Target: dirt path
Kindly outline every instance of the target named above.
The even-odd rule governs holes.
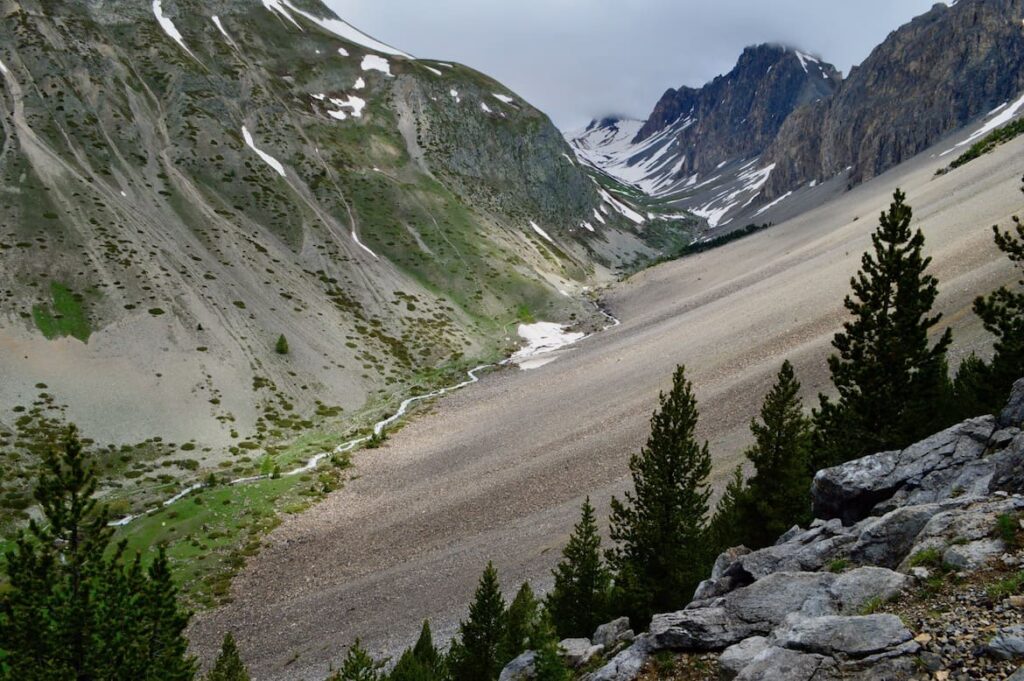
[[[714,251],[647,271],[613,290],[606,300],[623,325],[588,339],[536,372],[502,371],[438,403],[432,415],[416,418],[383,448],[357,455],[357,479],[309,512],[286,521],[234,583],[234,603],[200,618],[191,631],[198,651],[208,656],[225,631],[233,630],[257,679],[321,679],[357,635],[376,653],[411,645],[421,620],[429,617],[442,636],[455,629],[486,561],[493,558],[509,591],[527,577],[543,589],[585,494],[593,495],[603,515],[608,497],[626,487],[627,458],[645,439],[649,415],[676,364],[687,363],[701,403],[703,433],[710,438],[720,481],[739,459],[749,421],[784,357],[793,359],[809,397],[826,387],[828,343],[844,316],[840,304],[876,221],[897,182],[907,191],[942,285],[940,304],[957,336],[957,352],[985,344],[969,306],[975,295],[1009,279],[1010,271],[992,245],[989,226],[1024,208],[1018,187],[1023,139],[946,177],[933,178],[938,161],[925,158],[859,188],[802,217]]]

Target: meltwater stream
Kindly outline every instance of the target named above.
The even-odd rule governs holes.
[[[331,451],[316,454],[300,467],[281,473],[281,477],[289,477],[310,472],[316,469],[323,460],[337,454],[347,453],[368,442],[375,436],[379,437],[385,429],[406,415],[411,407],[418,402],[437,398],[479,382],[479,373],[488,369],[523,362],[524,368],[529,368],[527,362],[536,362],[538,358],[579,342],[594,335],[575,333],[562,335],[563,343],[552,337],[552,327],[559,326],[541,322],[520,335],[532,343],[538,328],[546,332],[536,348],[530,346],[497,364],[480,365],[467,372],[467,379],[457,384],[404,400],[394,414],[376,423],[373,427],[373,435],[360,437],[341,444]],[[109,524],[115,527],[126,526],[135,520],[172,505],[191,494],[207,487],[207,483],[197,483],[188,487],[156,506],[140,514],[130,515]],[[268,479],[271,475],[260,475],[234,479],[225,483],[229,485],[241,485]],[[595,302],[595,309],[610,322],[601,331],[621,325],[620,321]],[[533,364],[536,369],[544,364]]]

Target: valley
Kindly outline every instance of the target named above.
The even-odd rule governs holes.
[[[719,485],[739,460],[748,437],[747,426],[783,357],[793,360],[809,399],[828,387],[827,358],[830,340],[843,319],[842,299],[872,232],[896,185],[906,190],[941,284],[938,305],[955,334],[954,359],[975,350],[986,353],[989,342],[969,307],[977,293],[1003,285],[1013,274],[992,245],[990,227],[1021,209],[1019,160],[1024,144],[1016,140],[946,176],[934,175],[947,162],[941,146],[795,219],[714,250],[642,272],[604,292],[604,301],[622,323],[559,352],[558,359],[535,371],[506,370],[486,375],[482,381],[437,403],[430,414],[417,417],[381,448],[356,455],[356,478],[306,513],[287,519],[235,580],[228,607],[201,615],[191,631],[198,651],[209,655],[225,627],[232,626],[260,678],[299,679],[321,675],[357,635],[375,653],[392,653],[410,644],[420,620],[430,618],[440,636],[452,635],[483,565],[493,558],[509,594],[525,578],[543,588],[585,495],[591,495],[603,515],[610,496],[627,488],[627,456],[642,444],[657,395],[677,363],[686,363],[699,393],[702,435],[710,438]]]

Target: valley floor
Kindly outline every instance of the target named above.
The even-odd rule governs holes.
[[[988,342],[970,308],[973,297],[1007,282],[1013,273],[992,244],[990,227],[1024,208],[1019,188],[1024,140],[1018,140],[946,176],[933,176],[943,161],[926,155],[796,219],[715,250],[643,272],[608,292],[606,302],[623,323],[564,351],[557,360],[535,371],[502,370],[438,403],[430,416],[415,419],[381,448],[356,454],[356,478],[309,512],[287,519],[235,581],[232,604],[199,617],[190,632],[197,651],[208,659],[225,631],[233,631],[256,679],[321,679],[357,636],[375,653],[392,653],[412,643],[421,621],[429,617],[442,637],[453,633],[486,562],[493,559],[509,592],[527,578],[543,590],[585,495],[591,495],[603,517],[609,497],[628,487],[627,459],[646,439],[649,417],[676,364],[686,363],[700,399],[703,435],[710,439],[720,483],[740,459],[750,421],[784,357],[793,360],[809,401],[828,386],[826,359],[831,338],[845,317],[841,303],[877,220],[897,184],[907,192],[942,286],[939,305],[956,336],[956,359]]]

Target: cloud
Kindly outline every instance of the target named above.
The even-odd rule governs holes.
[[[324,0],[338,15],[380,39],[418,56],[458,61],[490,74],[543,110],[562,128],[578,127],[595,117],[614,114],[645,118],[665,89],[682,85],[698,86],[731,68],[745,45],[779,41],[822,56],[845,72],[864,59],[889,32],[931,7],[933,0],[635,0],[430,0]]]

